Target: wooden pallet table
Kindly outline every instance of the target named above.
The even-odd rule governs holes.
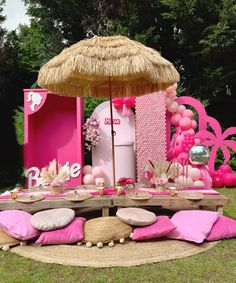
[[[111,205],[111,197],[107,196],[103,196],[101,197],[94,197],[90,199],[87,200],[74,202],[66,200],[63,198],[50,198],[42,200],[37,202],[31,203],[21,203],[14,200],[0,200],[0,210],[9,210],[13,209],[26,211],[27,212],[32,213],[43,210],[57,208],[69,208],[73,209],[94,208],[101,208],[102,210],[102,215],[104,216],[108,216],[109,214],[109,208]]]
[[[202,209],[208,207],[213,207],[221,214],[223,214],[223,206],[229,203],[229,199],[222,195],[206,195],[200,200],[188,200],[178,196],[172,197],[168,195],[163,196],[154,196],[150,199],[146,200],[135,200],[128,198],[124,196],[118,196],[112,197],[113,205],[115,207],[134,207],[151,206],[155,206],[174,210],[193,209]]]
[[[150,199],[146,200],[135,200],[128,198],[124,196],[96,196],[90,199],[82,201],[74,202],[69,201],[62,198],[50,198],[42,200],[38,202],[28,204],[20,203],[14,200],[0,200],[0,210],[5,210],[16,209],[26,211],[32,213],[43,210],[63,207],[75,209],[92,208],[101,208],[103,216],[109,216],[109,208],[114,207],[150,207],[152,206],[170,209],[172,210],[195,209],[203,209],[207,207],[212,207],[221,214],[223,214],[223,206],[229,203],[229,199],[222,195],[204,195],[204,198],[200,200],[188,200],[177,196],[173,197],[166,195],[164,196],[154,196]]]

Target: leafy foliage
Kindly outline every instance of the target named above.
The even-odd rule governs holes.
[[[84,113],[85,119],[89,118],[92,114],[92,113],[97,106],[103,102],[107,100],[108,99],[103,98],[99,98],[85,97],[84,100]]]
[[[16,135],[17,141],[19,145],[23,145],[24,141],[24,108],[22,107],[18,107],[18,109],[15,109],[14,112],[15,112],[13,117],[14,119],[14,126],[16,131]]]

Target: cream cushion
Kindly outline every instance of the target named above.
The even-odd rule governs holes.
[[[117,211],[116,215],[120,220],[127,224],[135,226],[145,226],[153,224],[155,221],[156,223],[156,215],[153,213],[144,209],[140,208],[121,208]]]
[[[52,209],[44,211],[41,211],[34,214],[31,219],[31,224],[36,228],[39,230],[44,231],[48,231],[60,228],[65,226],[71,222],[74,218],[75,214],[74,210],[67,208],[60,208],[56,209]]]

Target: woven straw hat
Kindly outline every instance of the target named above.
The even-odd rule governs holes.
[[[171,63],[165,59],[155,50],[135,41],[123,36],[110,36],[104,37],[94,36],[93,38],[83,40],[65,49],[43,66],[40,70],[38,78],[38,84],[43,87],[62,96],[82,96],[109,97],[109,77],[111,80],[111,85],[113,97],[137,96],[156,91],[165,89],[169,86],[179,81],[179,74]]]

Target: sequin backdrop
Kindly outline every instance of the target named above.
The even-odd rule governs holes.
[[[136,98],[136,153],[137,175],[137,181],[141,183],[147,182],[147,179],[145,178],[144,165],[150,160],[154,162],[166,160],[166,117],[165,96],[165,92],[157,92],[150,94],[139,97]]]

